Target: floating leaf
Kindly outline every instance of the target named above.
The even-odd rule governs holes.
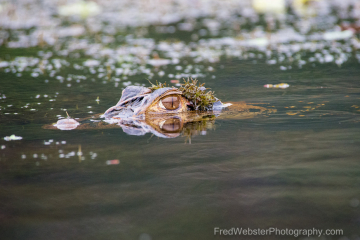
[[[6,141],[19,140],[20,140],[23,138],[19,136],[15,136],[13,133],[13,135],[4,137],[5,142]]]

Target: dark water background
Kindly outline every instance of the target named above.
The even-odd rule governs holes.
[[[64,84],[46,73],[37,77],[31,76],[32,71],[23,71],[21,78],[3,68],[0,72],[0,93],[7,96],[0,100],[0,146],[0,239],[225,239],[240,238],[228,236],[213,236],[214,227],[226,228],[237,227],[252,228],[343,229],[345,236],[327,236],[320,239],[358,239],[360,226],[360,147],[360,90],[359,83],[360,69],[358,59],[353,55],[340,66],[334,63],[312,63],[282,71],[279,63],[271,65],[260,59],[240,59],[221,57],[217,63],[201,63],[201,70],[212,66],[215,70],[199,78],[224,102],[244,101],[254,105],[272,108],[278,111],[246,119],[215,119],[215,127],[204,134],[191,137],[191,145],[186,135],[171,139],[158,138],[149,134],[142,136],[129,136],[119,128],[63,131],[44,129],[44,125],[56,122],[60,116],[65,117],[65,108],[73,118],[82,118],[103,112],[118,101],[122,89],[106,78],[93,77],[85,70],[76,70],[70,67],[60,70],[58,74],[65,77]],[[40,48],[13,49],[0,46],[1,60],[11,61],[17,56],[36,56]],[[67,87],[66,77],[69,73],[85,75],[86,79]],[[128,77],[128,82],[148,85],[147,77],[142,74]],[[290,87],[285,89],[263,88],[264,84],[288,83]],[[248,236],[248,239],[274,238],[297,239],[291,236]],[[72,65],[84,61],[87,57],[75,58],[63,57]],[[2,138],[12,135],[21,136],[22,140],[6,141]],[[180,59],[178,66],[186,67],[192,59]],[[170,65],[163,70],[168,74],[174,71],[174,66]],[[118,164],[108,165],[107,160],[119,160]],[[153,35],[156,42],[164,36]],[[166,76],[160,81],[174,79]]]

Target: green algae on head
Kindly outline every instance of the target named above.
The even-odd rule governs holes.
[[[152,86],[148,88],[152,91],[152,92],[158,89],[167,87],[166,82],[163,83],[159,82],[156,80],[156,84],[154,84],[149,80],[148,80],[151,85]]]
[[[213,105],[218,99],[214,96],[214,92],[210,91],[206,92],[207,88],[204,87],[205,83],[200,84],[200,82],[198,86],[197,85],[198,80],[189,78],[186,82],[184,78],[184,84],[181,84],[180,90],[186,98],[190,101],[194,108],[194,110],[212,110]]]
[[[197,86],[198,80],[190,78],[188,78],[187,82],[184,78],[184,82],[179,89],[182,93],[183,96],[188,99],[190,103],[192,108],[195,110],[199,110],[203,111],[212,110],[213,106],[213,105],[218,99],[214,96],[214,92],[210,91],[206,92],[207,88],[204,87],[205,83],[200,84],[200,82]],[[148,88],[152,91],[154,91],[161,88],[167,87],[165,82],[164,84],[157,81],[156,80],[156,84],[154,84],[149,81],[152,86]]]

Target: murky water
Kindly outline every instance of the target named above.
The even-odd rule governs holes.
[[[193,21],[155,24],[149,20],[150,27],[134,21],[131,29],[89,30],[97,22],[92,17],[79,35],[59,36],[53,46],[49,38],[54,37],[41,26],[34,27],[43,31],[43,41],[33,36],[31,30],[20,30],[4,24],[1,29],[0,62],[0,227],[1,239],[230,239],[239,237],[214,235],[214,227],[227,228],[233,227],[295,229],[343,229],[343,234],[335,236],[324,236],[320,239],[358,239],[360,235],[360,137],[359,34],[355,32],[351,35],[336,28],[344,18],[334,15],[335,19],[306,32],[289,23],[289,18],[283,18],[272,31],[271,41],[267,42],[266,31],[261,29],[264,19],[244,18],[240,15],[221,19],[217,15],[211,21],[195,14]],[[118,126],[63,131],[46,127],[65,117],[67,112],[74,118],[95,118],[118,101],[124,88],[129,85],[149,86],[147,79],[165,81],[180,80],[184,77],[194,77],[205,83],[224,102],[241,102],[266,108],[267,112],[245,116],[225,115],[199,125],[189,123],[177,138],[161,138],[149,133],[141,136],[128,135]],[[79,27],[82,20],[68,19],[57,27]],[[39,40],[35,45],[18,47],[23,43],[21,36]],[[247,239],[272,238],[294,239],[294,236],[247,236]],[[319,18],[306,16],[303,20],[303,24],[317,22]],[[288,88],[264,87],[264,85],[286,83]],[[325,30],[334,35],[323,35]],[[291,40],[280,40],[287,35]],[[311,239],[300,235],[298,239]],[[2,2],[3,9],[10,7]]]

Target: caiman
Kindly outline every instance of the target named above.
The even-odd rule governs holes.
[[[213,126],[213,120],[217,118],[223,118],[242,119],[251,118],[260,114],[270,113],[276,111],[275,109],[269,109],[258,106],[249,105],[244,102],[232,103],[223,104],[220,100],[213,96],[213,92],[207,92],[203,85],[196,86],[196,80],[186,82],[180,89],[173,87],[167,87],[163,85],[154,85],[150,88],[139,86],[129,86],[125,88],[119,101],[115,106],[111,107],[100,116],[103,120],[86,119],[80,120],[81,123],[69,117],[65,119],[59,120],[56,124],[44,126],[47,128],[57,128],[63,130],[101,128],[111,128],[115,126],[120,126],[125,133],[132,135],[143,135],[149,132],[154,134],[159,137],[168,138],[178,137],[184,131],[190,132],[190,134],[201,132]]]

